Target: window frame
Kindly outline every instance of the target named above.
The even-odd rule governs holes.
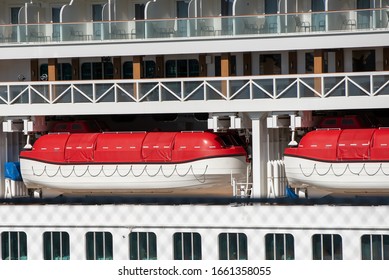
[[[337,234],[313,234],[312,237],[312,260],[343,260],[343,248],[342,239],[341,235]]]
[[[219,260],[248,260],[248,242],[247,235],[244,233],[225,232],[218,235],[219,255]]]
[[[197,232],[177,232],[173,234],[173,260],[202,260],[202,248],[201,235]]]
[[[28,252],[27,243],[27,234],[22,231],[6,231],[1,233],[1,252],[3,260],[27,260],[27,250]],[[18,255],[15,257],[15,253]]]
[[[157,260],[157,235],[153,232],[131,232],[129,235],[129,260]],[[136,254],[133,253],[136,252]],[[141,252],[146,252],[144,253]]]
[[[43,233],[43,254],[44,260],[70,260],[70,237],[68,233],[69,232],[61,231],[48,231]],[[59,250],[59,255],[55,257],[55,252]],[[46,254],[46,249],[48,250],[48,254]],[[56,247],[59,246],[59,248]],[[58,239],[59,236],[59,241]]]
[[[90,231],[85,234],[85,238],[86,260],[113,260],[113,238],[112,233],[108,232],[98,231]],[[101,252],[103,256],[99,256]],[[88,247],[93,245],[93,248]],[[93,255],[92,257],[91,252]]]

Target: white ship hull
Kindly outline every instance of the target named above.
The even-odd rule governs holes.
[[[362,194],[375,193],[389,193],[389,162],[323,162],[301,158],[285,156],[284,161],[286,175],[289,183],[293,188],[310,187],[333,193],[358,193]]]
[[[25,159],[21,159],[21,171],[23,175],[23,180],[28,189],[49,189],[65,193],[77,193],[81,192],[100,193],[109,193],[138,192],[148,190],[154,192],[164,192],[179,189],[188,189],[220,187],[230,187],[231,176],[237,177],[245,175],[247,166],[244,155],[235,157],[226,157],[206,159],[190,162],[178,164],[92,164],[66,165],[50,164],[33,160]]]

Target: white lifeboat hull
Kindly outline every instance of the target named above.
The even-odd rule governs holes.
[[[310,187],[318,189],[331,193],[379,194],[384,193],[389,193],[389,162],[374,162],[370,161],[360,162],[325,162],[290,156],[285,156],[284,159],[286,175],[289,183],[293,188]]]
[[[124,193],[139,192],[147,190],[153,192],[165,192],[171,190],[222,187],[231,187],[231,175],[235,177],[245,176],[247,169],[247,165],[245,156],[232,156],[228,157],[221,157],[197,160],[185,163],[173,164],[74,164],[51,164],[39,161],[28,159],[20,159],[22,177],[27,188],[34,189],[50,189],[62,193]]]

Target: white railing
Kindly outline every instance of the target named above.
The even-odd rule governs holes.
[[[127,80],[111,80],[39,82],[20,82],[0,83],[0,108],[20,104],[40,105],[45,104],[89,104],[166,102],[175,101],[183,102],[219,100],[230,101],[255,100],[309,99],[327,99],[335,97],[389,96],[389,72],[367,72],[365,73],[343,73],[321,74],[285,75],[205,78],[190,78]]]
[[[157,39],[170,40],[185,38],[202,38],[230,36],[269,36],[269,34],[282,34],[303,36],[314,33],[324,35],[329,32],[340,32],[351,33],[359,30],[372,32],[387,30],[389,20],[386,7],[385,8],[367,9],[296,13],[259,14],[251,15],[222,17],[218,15],[220,11],[207,11],[215,15],[202,18],[174,18],[174,14],[165,19],[132,20],[118,21],[102,21],[26,24],[0,24],[0,45],[13,44],[57,44],[65,42],[96,42],[118,40],[122,41],[153,40]]]

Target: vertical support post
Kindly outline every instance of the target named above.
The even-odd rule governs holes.
[[[266,141],[266,129],[263,118],[265,114],[261,113],[250,113],[250,117],[252,121],[252,176],[253,178],[252,195],[253,198],[267,198],[267,183],[266,185],[267,177],[267,157],[264,149],[266,146],[264,142]]]

